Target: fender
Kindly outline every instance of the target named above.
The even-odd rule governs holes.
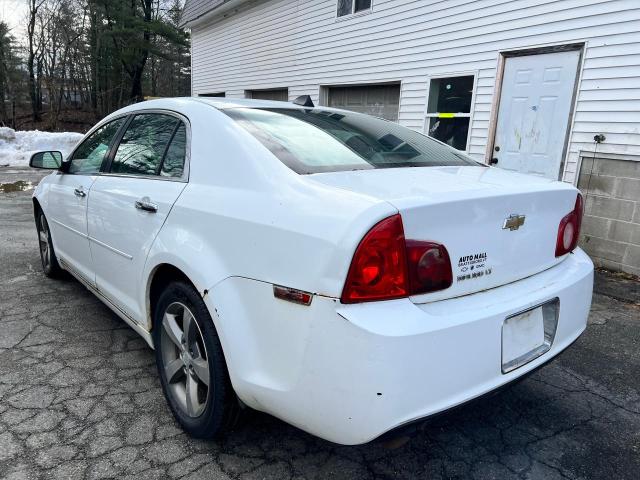
[[[145,305],[146,317],[146,323],[145,328],[150,331],[152,327],[151,311],[149,301],[151,282],[158,267],[164,264],[168,264],[182,271],[189,279],[202,296],[215,284],[229,276],[227,268],[218,254],[205,239],[200,237],[197,232],[187,231],[179,225],[172,224],[167,221],[156,238],[149,252],[141,280],[145,283],[145,288],[140,289],[140,305]],[[188,241],[183,240],[188,237]]]

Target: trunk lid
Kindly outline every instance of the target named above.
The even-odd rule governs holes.
[[[406,239],[435,241],[446,246],[451,259],[453,274],[453,285],[445,290],[412,297],[413,302],[420,303],[470,294],[516,281],[550,268],[563,259],[554,257],[559,221],[573,209],[578,191],[570,184],[509,172],[495,168],[465,166],[461,167],[429,167],[367,170],[316,174],[311,176],[314,181],[374,197],[391,203],[401,213]]]

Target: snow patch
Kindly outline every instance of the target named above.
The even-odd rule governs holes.
[[[68,155],[79,141],[83,138],[83,134],[71,132],[42,132],[37,130],[31,131],[16,131],[7,127],[0,127],[0,166],[28,166],[31,155],[36,152],[41,151],[57,150],[62,152],[64,156]]]

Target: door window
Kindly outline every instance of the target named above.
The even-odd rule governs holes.
[[[471,113],[474,82],[474,75],[437,78],[430,79],[429,94],[427,112],[427,127],[429,136],[437,139],[459,150],[466,151]]]
[[[71,157],[68,173],[77,174],[93,174],[99,172],[105,155],[108,151],[109,145],[116,134],[125,121],[125,117],[110,122],[99,128],[80,144]]]
[[[161,114],[140,114],[135,116],[127,128],[119,144],[112,162],[110,172],[115,173],[134,175],[157,175],[161,172],[163,158],[170,142],[182,122],[173,116]],[[180,162],[173,153],[172,165]]]

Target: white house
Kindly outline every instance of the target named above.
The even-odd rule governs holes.
[[[427,133],[482,161],[502,167],[579,184],[587,198],[583,245],[601,265],[640,275],[640,0],[187,0],[182,21],[192,34],[192,91],[193,95],[292,100],[301,95],[310,95],[316,105],[333,106],[374,114]],[[594,141],[595,135],[603,135],[599,144]]]

